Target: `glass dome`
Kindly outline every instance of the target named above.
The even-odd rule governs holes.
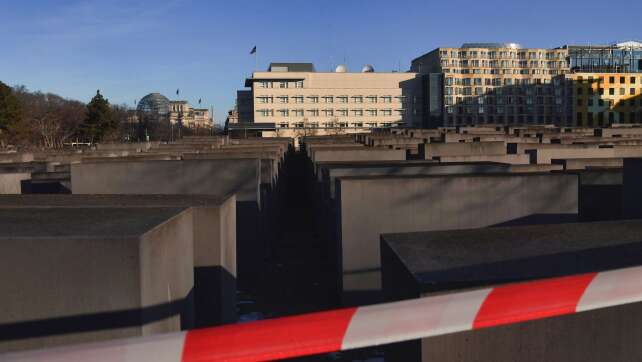
[[[150,93],[141,99],[137,106],[137,112],[147,113],[153,115],[164,116],[169,114],[170,108],[170,102],[168,98],[164,96],[159,93]]]

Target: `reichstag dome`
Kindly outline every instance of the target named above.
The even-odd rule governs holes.
[[[137,112],[152,116],[168,116],[170,112],[170,102],[168,98],[164,96],[159,93],[150,93],[144,97],[140,100],[137,106]]]

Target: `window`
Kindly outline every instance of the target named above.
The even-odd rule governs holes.
[[[333,97],[331,96],[326,96],[322,97],[325,103],[333,103]]]
[[[296,81],[295,84],[295,88],[303,88],[303,81]]]
[[[289,124],[287,123],[280,123],[279,126],[281,128],[288,128],[289,126]]]
[[[331,109],[324,109],[323,112],[324,116],[332,116],[334,115],[334,111]]]
[[[613,88],[609,88],[609,95],[615,95],[615,89]]]
[[[370,103],[377,103],[377,96],[367,96],[366,98],[369,104]]]
[[[630,82],[631,84],[635,84],[636,82],[636,77],[630,77]]]
[[[392,97],[390,96],[382,96],[381,99],[382,97],[382,102],[385,103],[391,103],[392,101]],[[451,79],[453,78],[449,78],[447,79]]]
[[[346,96],[338,96],[337,99],[339,103],[348,103],[348,97]]]
[[[623,84],[625,83],[625,77],[620,77],[620,83]]]
[[[353,116],[363,116],[363,110],[359,109],[354,109],[356,110],[352,110]]]
[[[288,117],[289,115],[289,111],[286,109],[280,109],[277,111],[279,116],[284,117]]]
[[[367,115],[370,116],[377,116],[377,110],[375,109],[368,109],[367,111]]]
[[[288,96],[278,96],[277,98],[280,104],[281,103],[288,103],[289,99],[288,101]]]
[[[272,82],[268,81],[261,81],[257,84],[259,84],[259,88],[272,88],[273,86]]]
[[[293,115],[297,117],[303,117],[304,115],[304,111],[301,109],[295,109],[297,110],[293,110]]]
[[[318,103],[319,101],[319,97],[317,96],[311,96],[307,97],[309,102],[312,103]]]
[[[625,88],[620,88],[619,90],[619,94],[621,95],[625,95]]]
[[[381,111],[383,116],[391,116],[392,114],[392,110],[390,109],[385,109]]]
[[[635,88],[630,88],[630,95],[635,95]]]
[[[279,88],[288,88],[288,82],[286,81],[281,81],[279,84]]]
[[[313,117],[318,117],[319,115],[319,110],[317,109],[314,109],[306,111],[308,112],[308,116]]]
[[[357,103],[363,103],[363,97],[361,96],[353,96],[352,98],[352,102]]]
[[[300,104],[304,102],[304,97],[302,96],[293,96],[295,97],[291,97],[294,99],[294,103],[296,103]]]
[[[258,103],[262,104],[273,103],[273,97],[267,96],[259,96],[261,97],[257,97],[257,99]]]
[[[615,77],[611,76],[610,78],[609,76],[609,83],[615,83]]]
[[[266,116],[273,116],[274,114],[273,110],[265,109],[260,109],[256,111],[258,112],[260,116],[268,117]]]
[[[346,109],[341,109],[337,110],[338,117],[339,116],[347,116],[348,114],[348,110]]]

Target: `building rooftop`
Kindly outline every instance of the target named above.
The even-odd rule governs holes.
[[[316,72],[315,68],[313,63],[270,63],[268,70],[270,72]]]
[[[507,48],[518,49],[523,48],[520,44],[516,43],[466,43],[462,44],[461,48]]]

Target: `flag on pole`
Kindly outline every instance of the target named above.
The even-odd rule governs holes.
[[[178,89],[177,88],[176,95],[179,95],[180,90]]]
[[[257,49],[255,45],[250,52],[250,54],[255,54]]]
[[[199,98],[198,102],[200,106],[202,99]]]

